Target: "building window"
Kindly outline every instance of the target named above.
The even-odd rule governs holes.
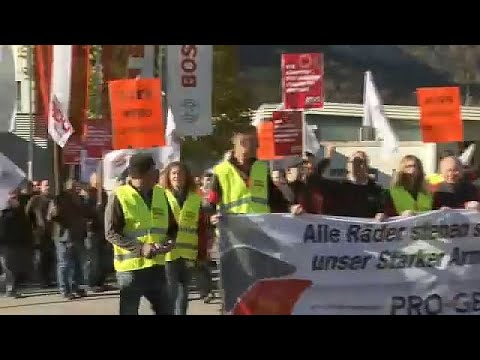
[[[22,85],[21,81],[16,81],[16,111],[20,113],[21,111],[22,113]]]

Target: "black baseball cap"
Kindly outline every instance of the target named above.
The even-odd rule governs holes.
[[[129,163],[129,176],[141,176],[146,174],[155,168],[155,162],[150,154],[138,153],[131,156]]]

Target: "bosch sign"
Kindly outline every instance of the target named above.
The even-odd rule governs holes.
[[[197,45],[182,45],[181,50],[181,79],[182,87],[197,87],[197,76],[196,72],[197,68],[197,59],[196,59],[198,52]]]

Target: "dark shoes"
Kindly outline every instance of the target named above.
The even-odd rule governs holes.
[[[73,300],[77,298],[75,295],[76,294],[70,293],[64,293],[63,296],[66,300]]]
[[[86,297],[87,296],[87,292],[85,290],[81,289],[82,290],[79,290],[74,293],[63,293],[63,297],[68,300],[74,300],[80,298]]]

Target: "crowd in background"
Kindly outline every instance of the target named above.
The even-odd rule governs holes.
[[[48,180],[28,182],[9,194],[7,207],[1,211],[0,222],[0,269],[4,290],[7,297],[17,298],[21,296],[19,289],[25,286],[39,286],[43,288],[57,288],[69,300],[86,296],[87,291],[98,293],[112,289],[107,283],[108,277],[114,273],[112,245],[105,239],[105,209],[107,202],[107,193],[103,190],[96,174],[93,173],[88,184],[72,180],[67,181],[63,190],[58,196],[54,196]],[[213,298],[210,269],[207,260],[198,265],[201,297],[208,303]],[[211,172],[206,172],[200,176],[196,176],[194,186],[202,196],[207,194]],[[212,246],[213,231],[209,230],[208,243],[204,248]],[[207,258],[206,249],[202,254],[203,258]]]
[[[7,296],[18,297],[19,285],[35,282],[44,287],[56,286],[66,299],[72,300],[86,295],[87,291],[101,292],[109,289],[106,279],[114,272],[112,244],[119,245],[112,234],[125,226],[115,223],[115,205],[107,209],[108,197],[94,173],[88,185],[69,179],[60,195],[53,196],[47,180],[29,183],[21,189],[10,193],[7,208],[3,210],[0,219],[0,263]],[[304,213],[376,219],[382,221],[394,216],[412,216],[421,212],[446,208],[480,210],[478,189],[473,182],[476,177],[450,152],[440,158],[439,171],[434,181],[426,177],[421,160],[412,155],[405,156],[398,166],[389,189],[382,189],[370,175],[369,158],[364,151],[355,151],[347,162],[347,177],[342,180],[327,179],[324,174],[336,149],[329,146],[324,159],[317,159],[314,154],[305,153],[303,159],[284,170],[271,171],[268,177],[267,209],[259,208],[258,212],[291,213],[297,215]],[[209,266],[214,245],[215,227],[222,215],[216,211],[226,196],[217,172],[211,170],[194,177],[183,163],[176,162],[157,172],[155,181],[170,192],[182,206],[190,192],[194,192],[202,197],[198,245],[198,258],[195,264],[201,297],[207,301],[211,301],[213,288]],[[229,164],[249,188],[252,168],[260,163],[255,160],[257,145],[255,128],[236,134],[233,139],[233,150],[227,153],[222,164]],[[175,299],[175,313],[186,313],[189,287],[192,275],[188,264],[176,261],[170,263],[166,260],[166,278]],[[123,183],[130,183],[128,176]],[[243,213],[239,207],[236,212]]]

